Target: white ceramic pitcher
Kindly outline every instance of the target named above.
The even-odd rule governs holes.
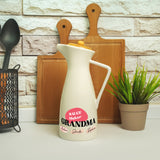
[[[92,139],[96,137],[97,127],[97,110],[99,102],[111,72],[111,68],[104,64],[91,60],[92,56],[94,55],[95,51],[82,47],[62,44],[58,44],[57,49],[63,54],[67,61],[68,70],[63,88],[61,99],[60,107],[59,124],[59,134],[61,138],[69,140],[87,140]],[[89,69],[89,65],[90,63],[104,68],[108,70],[106,77],[97,98],[96,98],[94,89]]]

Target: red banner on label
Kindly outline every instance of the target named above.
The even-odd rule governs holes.
[[[88,119],[88,115],[83,109],[79,108],[75,108],[68,110],[65,115],[65,120],[66,118],[69,122],[70,124],[72,120],[74,122],[77,121],[86,121]]]

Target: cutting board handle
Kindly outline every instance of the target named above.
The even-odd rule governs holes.
[[[63,44],[67,44],[68,42],[70,32],[72,28],[72,24],[70,23],[71,22],[65,19],[63,19],[58,22],[56,27],[57,27],[59,33],[60,39],[60,43]]]
[[[90,28],[88,36],[98,36],[97,27],[98,20],[101,12],[101,9],[97,4],[93,3],[89,5],[86,10],[88,17],[90,25]]]

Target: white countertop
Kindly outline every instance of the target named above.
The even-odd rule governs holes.
[[[160,119],[149,119],[146,123],[146,128],[142,131],[128,131],[121,128],[120,125],[114,124],[98,124],[98,134],[97,139],[89,141],[83,141],[77,142],[67,141],[62,139],[58,137],[58,126],[56,125],[37,124],[32,122],[28,123],[20,123],[22,130],[19,134],[13,130],[6,132],[0,132],[0,159],[3,160],[153,160],[160,160]]]

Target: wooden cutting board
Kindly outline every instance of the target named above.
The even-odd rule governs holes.
[[[59,108],[60,104],[60,99],[63,85],[67,69],[67,65],[65,60],[61,54],[56,52],[56,54],[51,57],[45,56],[38,56],[38,65],[37,100],[37,123],[58,123]],[[125,55],[124,51],[125,47],[125,43],[123,39],[116,39],[112,40],[108,39],[104,39],[99,36],[97,30],[97,25],[99,16],[101,11],[100,7],[96,4],[90,4],[86,9],[90,24],[90,28],[88,36],[84,40],[85,44],[95,50],[95,54],[92,59],[99,62],[109,65],[112,69],[112,74],[116,77],[118,76],[118,72],[125,66]],[[98,119],[99,123],[120,123],[120,116],[118,106],[118,102],[115,97],[110,94],[106,91],[104,91],[99,105],[98,112]],[[97,96],[101,87],[107,71],[94,65],[90,65],[90,69],[96,94]],[[69,28],[69,23],[67,20],[63,20],[58,23],[57,27],[60,35],[61,43],[72,42],[77,43],[77,40],[68,40],[68,36],[71,28],[71,25]],[[108,84],[105,89],[111,89]],[[63,37],[66,40],[63,42]],[[109,79],[112,81],[112,78]],[[56,56],[57,53],[58,58]]]
[[[65,59],[61,53],[57,51],[57,53],[52,55],[48,55],[38,56],[37,71],[37,113],[36,117],[37,123],[58,123],[59,111],[60,102],[61,94],[67,70],[67,63]],[[71,23],[67,20],[63,19],[64,20],[59,21],[57,25],[57,28],[59,32],[60,38],[60,43],[65,44],[69,43],[68,42],[68,38],[72,27]]]
[[[110,66],[112,70],[112,74],[117,78],[118,78],[118,73],[121,69],[125,67],[125,41],[122,39],[104,39],[99,36],[97,29],[97,25],[100,13],[101,13],[101,8],[96,4],[91,4],[87,7],[86,11],[89,19],[90,27],[88,35],[84,40],[85,44],[95,50],[95,54],[92,59],[99,62],[106,64]],[[120,116],[118,106],[118,101],[116,98],[106,91],[104,91],[104,92],[101,99],[98,110],[98,119],[100,123],[119,123],[120,121]],[[106,74],[105,70],[96,66],[91,65],[91,67],[90,68],[96,95],[98,95],[99,91],[101,87]],[[106,89],[113,90],[108,86],[110,85],[106,85]],[[75,42],[78,40],[74,40],[71,42]],[[112,79],[110,76],[110,80],[112,83]]]

